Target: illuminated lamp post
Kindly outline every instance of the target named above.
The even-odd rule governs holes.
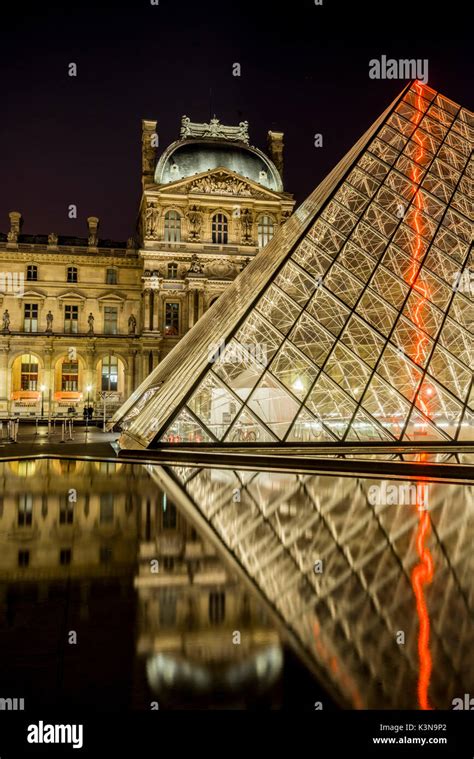
[[[44,384],[42,384],[40,385],[41,397],[41,419],[44,415],[44,392],[46,388]]]

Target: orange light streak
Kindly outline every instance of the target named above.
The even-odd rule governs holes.
[[[419,670],[417,689],[419,707],[423,710],[428,710],[432,709],[429,703],[428,693],[432,669],[432,660],[429,646],[430,640],[430,619],[424,592],[424,586],[432,582],[434,571],[434,565],[432,555],[426,544],[430,529],[430,515],[423,505],[417,503],[417,507],[419,518],[416,536],[416,546],[419,559],[411,574],[411,582],[416,601],[416,608],[419,621],[418,644]]]
[[[430,518],[422,497],[420,503],[419,491],[417,487],[417,500],[418,522],[416,536],[416,546],[419,559],[411,574],[411,583],[416,602],[416,608],[419,622],[418,643],[419,672],[418,677],[417,694],[420,710],[431,710],[428,693],[432,669],[432,659],[430,649],[430,619],[424,592],[424,586],[432,582],[434,571],[433,557],[426,544],[430,531]],[[429,288],[423,283],[415,280],[417,268],[422,249],[423,215],[422,217],[423,200],[419,190],[422,168],[416,164],[411,177],[414,184],[414,203],[413,225],[416,236],[414,258],[408,282],[421,296],[413,314],[413,320],[418,327],[423,328],[423,307],[429,295]],[[419,366],[423,365],[425,346],[429,338],[421,333],[416,346],[414,360]],[[421,119],[423,110],[421,96],[423,86],[417,81],[414,86],[417,94],[415,121],[417,127]],[[414,160],[422,161],[425,150],[423,138],[416,129],[413,138],[420,148]],[[428,417],[428,408],[419,390],[418,402],[424,414]]]

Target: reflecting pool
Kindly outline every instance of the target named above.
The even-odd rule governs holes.
[[[41,459],[0,463],[0,647],[1,697],[24,698],[27,706],[41,704],[109,711],[156,709],[309,709],[451,709],[453,700],[474,692],[473,498],[471,485],[421,481],[415,482],[274,472]]]

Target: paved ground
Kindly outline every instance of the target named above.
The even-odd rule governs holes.
[[[7,437],[5,424],[3,431],[3,438],[0,438],[0,459],[15,456],[19,457],[31,454],[58,454],[74,456],[78,455],[103,456],[115,456],[115,451],[111,445],[118,437],[117,433],[105,433],[97,427],[88,427],[86,433],[86,426],[73,427],[73,439],[67,439],[62,443],[62,425],[58,424],[48,437],[47,426],[39,426],[37,431],[34,424],[20,424],[16,443],[11,442]]]

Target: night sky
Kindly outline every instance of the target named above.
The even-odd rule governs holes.
[[[1,58],[0,231],[9,231],[8,211],[22,211],[25,234],[87,235],[86,216],[100,217],[100,237],[121,240],[133,235],[141,189],[141,118],[157,119],[161,149],[179,137],[180,117],[185,114],[195,121],[206,121],[214,114],[227,125],[249,120],[250,143],[266,150],[266,133],[269,128],[285,132],[285,188],[301,202],[406,84],[396,80],[370,80],[368,60],[385,55],[395,58],[428,58],[430,86],[472,110],[472,43],[461,38],[469,29],[467,13],[457,16],[454,3],[444,4],[437,30],[430,27],[430,14],[417,3],[378,3],[383,15],[372,20],[373,30],[363,26],[371,10],[365,5],[324,1],[323,7],[316,7],[313,0],[278,3],[261,2],[183,2],[160,0],[156,6],[147,1],[86,3],[24,3],[12,5],[3,19]],[[78,220],[68,219],[67,208],[72,202],[78,205]],[[384,18],[394,13],[390,33],[401,40],[389,40]],[[78,77],[68,77],[68,63],[77,63]],[[314,148],[314,133],[323,134],[323,148]],[[241,77],[232,76],[232,64],[241,64]],[[458,38],[450,41],[439,40],[441,33]]]

